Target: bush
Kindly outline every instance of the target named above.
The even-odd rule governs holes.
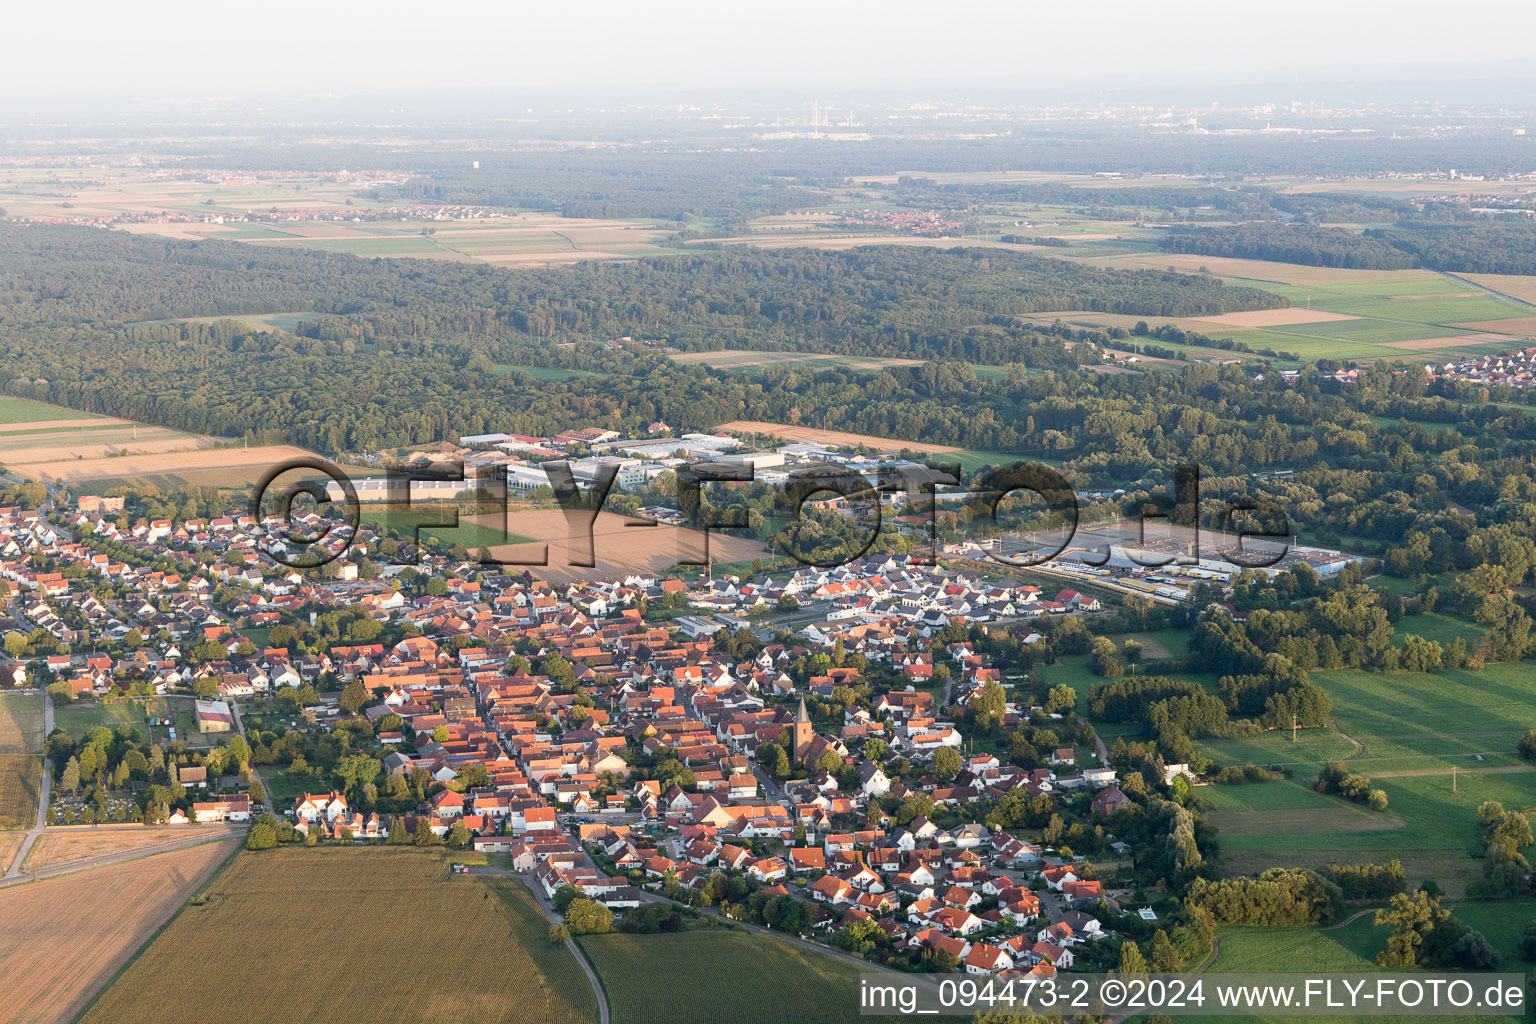
[[[566,924],[572,935],[595,934],[604,934],[611,930],[613,919],[613,912],[596,901],[586,898],[580,898],[571,902],[565,914]]]
[[[1516,751],[1519,757],[1526,760],[1536,760],[1536,729],[1528,731],[1517,743]]]
[[[1522,959],[1528,962],[1536,962],[1536,919],[1526,926],[1519,943],[1519,954]]]
[[[250,850],[260,850],[274,848],[277,844],[277,838],[276,831],[272,825],[263,822],[253,826],[248,834],[246,846]]]

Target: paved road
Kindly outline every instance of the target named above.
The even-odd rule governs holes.
[[[36,822],[32,829],[28,830],[11,866],[4,876],[6,882],[21,875],[21,867],[34,844],[41,835],[46,825],[46,813],[50,802],[51,784],[51,765],[48,759],[44,758]],[[44,723],[43,734],[45,738],[53,731],[53,707],[51,698],[45,691],[43,695],[44,703]]]
[[[266,798],[262,804],[275,812],[275,805],[270,791],[265,781],[261,780],[254,766],[248,766],[250,775],[253,780],[261,781]],[[238,702],[230,700],[230,706],[236,726],[242,739],[246,739],[246,733],[243,723]]]
[[[468,867],[468,873],[472,874],[514,878],[522,882],[552,925],[562,923],[562,918],[550,903],[529,875],[487,866]],[[610,1012],[605,992],[599,979],[584,953],[573,939],[567,939],[565,944],[586,975],[599,1006],[599,1024],[610,1024]]]
[[[1510,303],[1524,308],[1536,310],[1536,304],[1512,295],[1506,292],[1499,291],[1471,280],[1460,274],[1448,272],[1441,272],[1442,276],[1450,279],[1456,283],[1474,288]]]

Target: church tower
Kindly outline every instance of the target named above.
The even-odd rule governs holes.
[[[794,761],[803,763],[809,752],[810,747],[815,737],[815,732],[802,697],[799,703],[798,711],[794,722],[792,736]]]

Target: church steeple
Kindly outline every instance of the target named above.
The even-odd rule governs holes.
[[[794,759],[798,762],[804,763],[815,738],[815,731],[807,711],[803,695],[800,699],[797,714],[792,728],[793,753]]]

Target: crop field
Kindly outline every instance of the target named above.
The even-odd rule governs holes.
[[[821,1024],[826,1021],[858,1021],[858,968],[852,964],[764,936],[712,928],[668,934],[644,935],[613,934],[583,937],[580,941],[598,973],[609,1000],[614,1024],[650,1024],[661,1020],[672,1024],[722,1024],[741,1019],[740,1006],[750,1006],[752,1024]],[[708,976],[709,984],[679,983],[682,978]]]
[[[13,859],[23,843],[26,836],[22,831],[0,831],[0,876],[8,870]]]
[[[123,168],[92,168],[88,174],[72,168],[49,168],[44,181],[35,170],[0,170],[0,206],[19,219],[98,219],[119,230],[185,240],[220,239],[259,245],[287,245],[369,256],[404,256],[510,264],[564,262],[586,259],[631,258],[661,253],[660,243],[675,228],[667,221],[567,218],[545,212],[440,219],[386,211],[386,204],[366,196],[370,183],[347,176],[322,174],[269,178],[253,173],[212,181],[193,172],[174,176]],[[252,211],[275,212],[276,220],[244,220]]]
[[[1172,268],[1185,273],[1209,272],[1217,276],[1244,279],[1265,284],[1318,285],[1375,282],[1435,281],[1440,276],[1431,270],[1364,270],[1320,267],[1247,259],[1154,251],[1081,260],[1099,266],[1161,270]]]
[[[27,829],[35,825],[42,780],[42,759],[34,754],[0,754],[0,829]]]
[[[30,463],[22,468],[24,475],[65,483],[89,482],[102,489],[122,483],[135,483],[140,486],[147,482],[171,488],[190,485],[234,488],[254,484],[274,466],[293,459],[313,457],[311,453],[293,446],[277,445],[246,448],[227,448],[147,454],[129,454],[116,457],[66,458]]]
[[[1530,309],[1477,289],[1459,278],[1422,270],[1358,271],[1180,254],[1144,253],[1086,261],[1102,266],[1199,271],[1202,267],[1236,285],[1257,287],[1288,298],[1289,308],[1194,318],[1139,317],[1077,310],[1036,313],[1023,318],[1040,324],[1057,319],[1083,326],[1099,325],[1131,328],[1141,319],[1154,326],[1171,324],[1215,338],[1235,340],[1255,350],[1271,349],[1292,353],[1304,361],[1326,358],[1363,360],[1387,359],[1416,361],[1504,351],[1523,346],[1531,332]],[[1175,351],[1199,358],[1231,358],[1221,350],[1198,351],[1175,345]],[[1149,338],[1148,344],[1168,344]]]
[[[131,826],[97,827],[80,826],[47,828],[29,850],[23,869],[30,872],[44,868],[102,856],[152,848],[160,844],[204,837],[211,841],[229,837],[230,831],[222,826],[177,826],[149,827],[135,825]]]
[[[47,1024],[74,1019],[94,995],[215,871],[237,844],[233,841],[202,845],[133,862],[90,870],[0,890],[0,990],[7,994],[0,1002],[0,1024]],[[132,1019],[168,1019],[151,1010]]]
[[[0,694],[0,753],[41,753],[44,736],[44,715],[43,696],[35,694]]]
[[[245,1020],[290,1020],[298,998],[308,1019],[336,1022],[403,1020],[448,1024],[470,1020],[516,1024],[576,1024],[596,1020],[595,998],[577,963],[565,947],[549,945],[547,920],[520,883],[451,876],[443,854],[418,850],[281,848],[256,854],[241,853],[208,889],[206,904],[186,907],[81,1018],[90,1024],[128,1020],[204,1020],[210,1006],[238,1006]],[[187,962],[217,963],[218,970],[185,972]]]
[[[1453,275],[1458,278],[1525,303],[1536,304],[1536,276],[1524,275],[1509,275],[1466,273]]]

